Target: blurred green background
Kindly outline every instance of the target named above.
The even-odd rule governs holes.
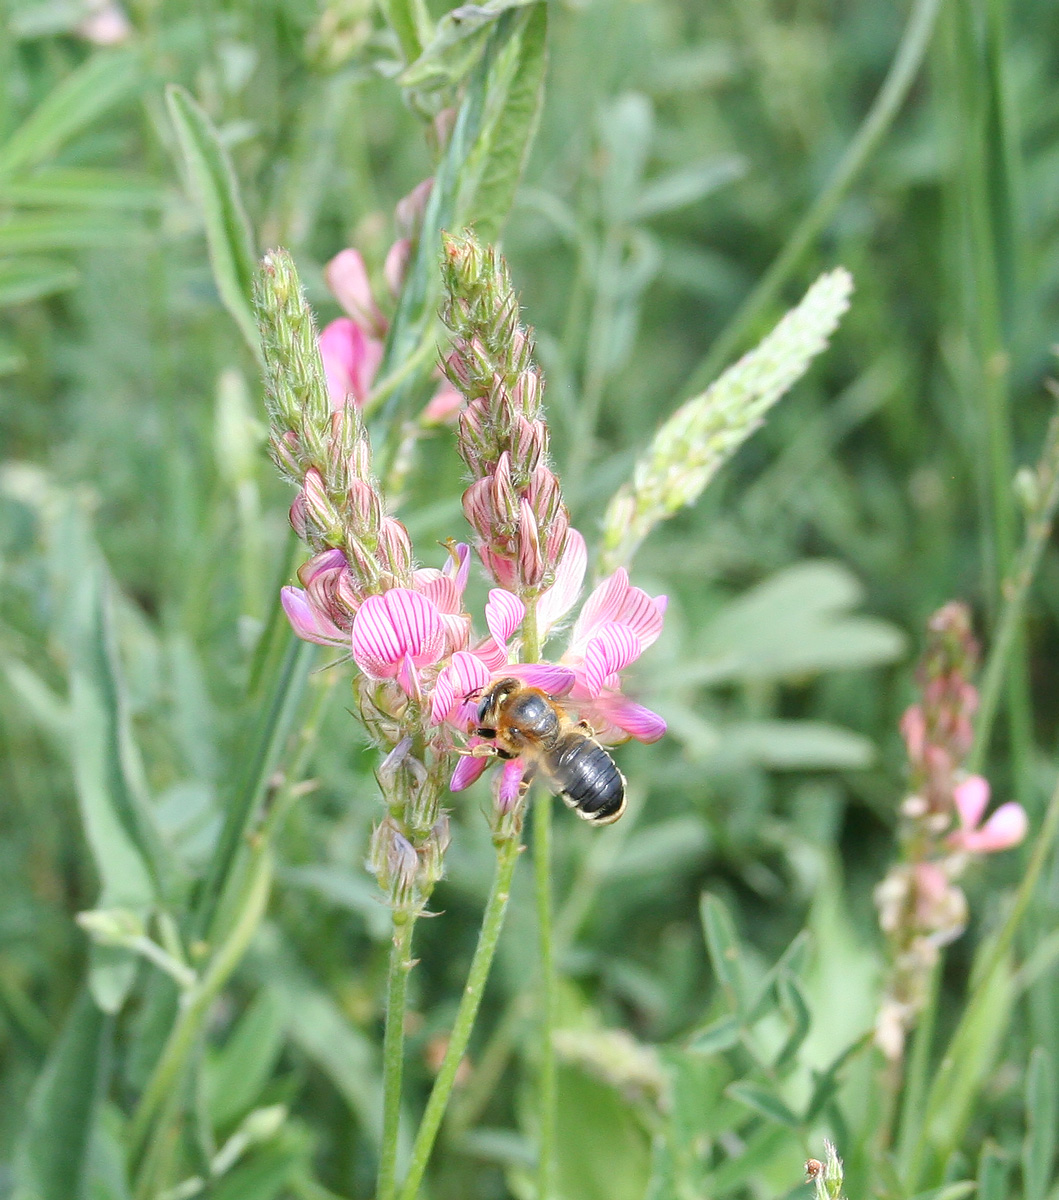
[[[907,1194],[872,1163],[873,1083],[865,1052],[843,1067],[842,1086],[812,1111],[813,1081],[872,1025],[883,955],[870,893],[889,861],[904,760],[896,722],[912,695],[911,668],[927,614],[953,596],[969,600],[987,645],[1020,526],[1013,470],[1036,459],[1053,403],[1045,388],[1059,316],[1059,12],[1048,0],[943,0],[924,63],[895,121],[769,308],[731,352],[745,351],[822,270],[841,263],[855,275],[855,300],[831,347],[701,500],[654,535],[637,557],[634,581],[671,598],[664,638],[639,665],[632,691],[671,723],[661,744],[620,750],[633,811],[608,832],[556,818],[562,993],[560,1156],[563,1200],[786,1195],[829,1129],[847,1160],[849,1194]],[[343,246],[358,245],[376,273],[393,238],[393,205],[435,168],[429,126],[393,78],[393,42],[369,0],[135,3],[120,45],[92,46],[77,3],[6,1],[0,12],[0,969],[0,1190],[52,1200],[54,1177],[24,1164],[61,1132],[45,1066],[82,988],[88,945],[73,915],[97,905],[100,879],[83,835],[75,778],[83,745],[70,701],[72,610],[97,574],[96,542],[112,576],[113,645],[129,717],[122,759],[151,803],[176,876],[192,886],[208,857],[259,707],[263,653],[293,558],[285,487],[266,458],[258,368],[213,285],[201,214],[184,182],[162,87],[182,82],[210,115],[231,157],[257,246],[292,249],[321,323],[339,314],[321,269]],[[660,421],[705,381],[695,371],[853,143],[895,55],[910,9],[889,0],[572,0],[548,4],[550,62],[540,132],[502,240],[546,376],[555,456],[575,522],[592,542],[603,508]],[[379,803],[342,669],[308,677],[318,735],[297,762],[308,786],[284,828],[268,920],[211,1017],[196,1076],[201,1123],[223,1142],[254,1107],[287,1104],[289,1119],[202,1193],[225,1197],[372,1195],[388,918],[362,865]],[[434,1197],[531,1196],[534,911],[526,872],[515,895],[470,1061],[430,1177]],[[776,1084],[787,1115],[731,1082],[756,1077],[736,1053],[686,1051],[688,1034],[726,1011],[703,941],[698,898],[707,889],[725,900],[755,979],[808,929],[803,992],[812,1020]],[[1055,1063],[1059,1016],[1049,958],[999,1003],[931,1185],[973,1176],[986,1137],[1018,1193],[1035,1200],[1048,1189],[1023,1165],[1025,1065],[1034,1046]],[[455,798],[447,876],[417,934],[409,1063],[410,1113],[419,1108],[472,951],[493,860],[481,792]],[[1054,774],[1059,556],[1046,550],[987,770],[997,798],[1019,797],[1037,824]],[[88,1195],[121,1200],[122,1113],[144,1082],[167,1012],[145,967],[133,999],[108,1035],[108,1067],[86,1146]],[[401,511],[426,562],[437,539],[463,535],[460,466],[446,429],[424,441]],[[951,1027],[980,934],[993,925],[1028,848],[989,862],[970,884],[972,927],[947,958],[940,1029]],[[1054,872],[1029,914],[1017,955],[1051,943],[1059,892]],[[764,1041],[783,1042],[780,1009]]]

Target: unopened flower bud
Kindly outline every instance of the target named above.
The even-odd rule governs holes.
[[[428,890],[443,877],[443,865],[444,855],[450,841],[450,831],[448,815],[442,814],[435,823],[419,850],[421,879]]]
[[[302,491],[302,495],[308,522],[326,536],[332,535],[337,529],[339,521],[338,514],[328,497],[323,477],[316,468],[310,468],[305,475]]]
[[[388,517],[383,519],[378,536],[379,555],[384,568],[399,579],[407,575],[411,569],[412,557],[411,541],[404,525],[397,519]]]
[[[299,480],[303,474],[304,466],[300,452],[299,440],[296,433],[290,430],[283,432],[274,429],[269,441],[271,456],[282,473],[295,480]]]
[[[523,588],[536,589],[541,584],[545,570],[543,550],[540,541],[538,527],[529,501],[524,499],[520,502],[518,540],[518,574]]]
[[[367,867],[377,879],[381,887],[389,896],[391,904],[396,908],[405,909],[414,903],[416,877],[419,863],[415,850],[393,818],[388,815],[375,827],[371,841]]]
[[[353,529],[361,535],[377,530],[382,522],[382,505],[380,495],[370,484],[359,478],[352,478],[349,484],[346,497],[349,519]]]

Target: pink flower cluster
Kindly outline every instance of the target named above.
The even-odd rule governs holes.
[[[462,600],[469,572],[469,547],[460,543],[442,569],[422,568],[412,571],[410,587],[394,587],[358,600],[341,550],[318,553],[299,573],[303,588],[287,587],[282,590],[282,604],[296,634],[307,640],[347,648],[366,678],[383,687],[394,687],[424,712],[427,721],[451,748],[471,735],[478,696],[498,677],[514,675],[556,697],[560,697],[607,742],[614,743],[632,737],[647,743],[662,737],[667,726],[660,716],[622,694],[620,673],[657,639],[662,629],[667,597],[653,597],[631,585],[623,568],[604,580],[585,601],[559,662],[519,663],[516,635],[525,617],[525,603],[509,591],[492,588],[484,611],[488,635],[475,640]],[[539,596],[537,615],[542,640],[570,612],[581,589],[587,561],[584,539],[572,529],[553,586]],[[461,790],[479,777],[490,763],[485,757],[462,756],[451,781],[452,790]],[[335,593],[356,610],[347,632],[331,616]],[[506,772],[515,780],[517,765]]]
[[[327,264],[325,275],[329,288],[347,315],[337,318],[324,327],[319,336],[319,346],[332,406],[339,409],[350,397],[357,407],[364,407],[383,357],[385,339],[389,325],[376,299],[362,253],[354,248],[346,248]],[[397,206],[396,221],[402,234],[392,245],[386,257],[383,273],[392,296],[397,297],[402,288],[412,246],[433,182],[428,178]],[[428,425],[455,419],[463,398],[448,381],[442,383],[424,410],[422,418]]]

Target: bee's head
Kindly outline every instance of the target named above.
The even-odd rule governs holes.
[[[477,718],[479,725],[485,724],[489,716],[495,714],[505,699],[520,689],[522,685],[519,680],[512,677],[508,677],[499,680],[488,688],[482,695],[477,712]]]

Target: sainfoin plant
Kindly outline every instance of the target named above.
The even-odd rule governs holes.
[[[1052,423],[1037,466],[1013,473],[1006,406],[1052,338],[1054,235],[1042,233],[1034,304],[1021,305],[1019,221],[1050,229],[1045,200],[1020,213],[1011,114],[1046,69],[1041,46],[1006,47],[1003,13],[915,0],[889,75],[822,186],[820,166],[880,61],[857,16],[709,7],[692,16],[666,0],[463,4],[437,19],[419,0],[224,9],[204,0],[195,14],[93,5],[91,16],[16,4],[6,101],[26,119],[0,139],[0,424],[20,458],[0,463],[0,780],[5,791],[0,949],[0,1077],[13,1096],[0,1119],[0,1196],[21,1200],[740,1200],[815,1194],[818,1200],[1055,1200],[1059,1057],[1054,880],[1059,793],[1049,802],[1048,610],[1027,615],[1032,581],[1056,576],[1049,536],[1059,497],[1059,422]],[[565,732],[586,789],[622,786],[610,825],[557,805],[555,758],[498,737],[497,684]],[[945,38],[928,87],[911,90],[937,18]],[[830,41],[857,47],[858,72],[821,71]],[[1047,106],[1026,124],[1030,147],[1049,142]],[[850,190],[892,126],[899,144]],[[717,136],[740,152],[682,161]],[[1036,445],[1031,404],[1012,432]],[[536,165],[519,185],[540,122]]]

